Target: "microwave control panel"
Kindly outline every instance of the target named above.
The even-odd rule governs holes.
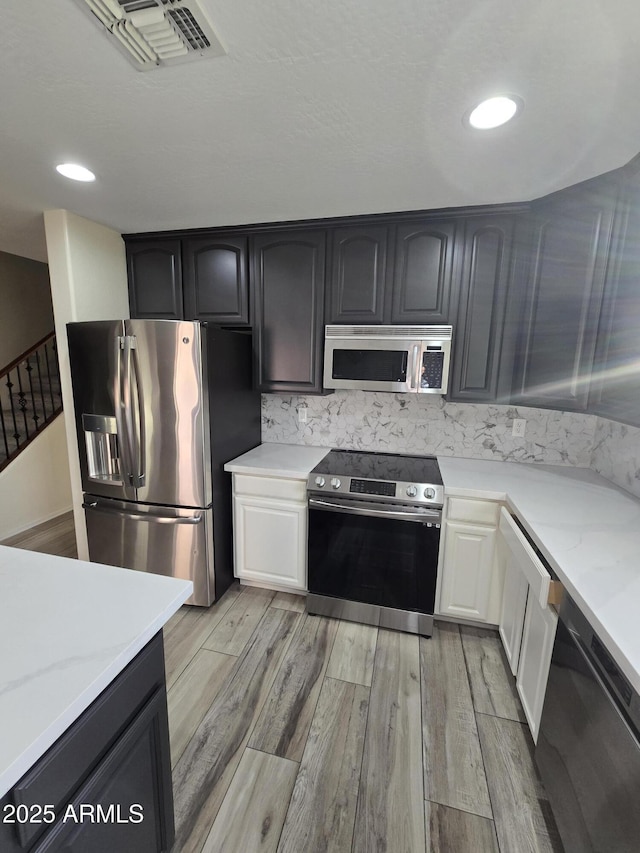
[[[438,347],[431,348],[427,346],[427,350],[423,353],[420,386],[422,388],[441,388],[443,382],[444,352]]]

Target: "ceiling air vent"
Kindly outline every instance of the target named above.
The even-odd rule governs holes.
[[[197,0],[74,0],[77,4],[91,15],[113,38],[115,44],[127,57],[138,70],[148,70],[162,66],[182,63],[201,58],[221,56],[226,53]]]

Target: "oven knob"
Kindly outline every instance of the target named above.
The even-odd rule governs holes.
[[[407,496],[412,497],[416,497],[417,493],[417,489],[416,486],[412,485],[407,487],[406,492]]]
[[[431,499],[435,498],[436,494],[435,489],[434,489],[430,487],[424,489],[424,497],[427,499]]]
[[[336,478],[332,478],[331,481],[331,487],[334,489],[339,489],[341,485],[341,483],[340,479]]]
[[[315,479],[315,485],[321,488],[324,487],[325,483],[325,478],[321,476],[317,476]]]

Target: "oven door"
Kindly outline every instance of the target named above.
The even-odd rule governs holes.
[[[309,502],[308,561],[308,583],[309,593],[390,608],[433,614],[434,608],[441,514],[438,509],[398,506],[381,502],[310,498]]]

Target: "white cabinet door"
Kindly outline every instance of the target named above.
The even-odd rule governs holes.
[[[499,632],[508,661],[513,675],[517,675],[528,590],[528,583],[518,564],[509,550],[505,549],[506,554],[505,563],[505,574],[502,603],[499,625]]]
[[[548,677],[558,618],[556,611],[549,606],[541,607],[534,594],[529,594],[527,604],[516,685],[534,742],[537,742],[538,732]]]
[[[307,505],[299,503],[246,497],[235,495],[234,503],[235,572],[237,577],[267,585],[306,590],[307,582],[306,575]]]
[[[479,621],[488,621],[492,580],[495,564],[494,558],[496,535],[495,528],[456,522],[447,521],[445,525],[444,547],[439,612],[444,615]]]

